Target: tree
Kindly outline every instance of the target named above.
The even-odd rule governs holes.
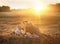
[[[10,7],[8,6],[3,6],[1,7],[0,8],[0,12],[9,12],[10,11]]]

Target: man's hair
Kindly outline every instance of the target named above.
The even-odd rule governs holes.
[[[23,23],[27,23],[29,21],[23,21]]]

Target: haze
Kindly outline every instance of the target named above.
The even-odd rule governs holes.
[[[60,1],[60,0],[0,0],[0,6],[4,5],[9,6],[13,9],[14,7],[14,9],[21,8],[29,8],[33,7],[33,3],[36,1],[37,1],[48,4],[55,3],[59,3]]]

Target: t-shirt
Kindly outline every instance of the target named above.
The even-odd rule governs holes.
[[[16,34],[20,34],[21,31],[19,31],[21,30],[17,28],[15,31]]]

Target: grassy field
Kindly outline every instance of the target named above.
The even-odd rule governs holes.
[[[0,12],[0,44],[60,44],[59,40],[60,42],[60,14],[56,15],[58,14],[54,15],[44,15],[43,17],[43,15],[39,17],[37,16],[32,15],[34,14],[21,14],[23,13],[20,14],[16,12],[17,13],[11,12],[8,13],[9,12],[4,13],[6,12],[2,12],[1,14]],[[9,34],[15,29],[16,29],[17,25],[21,22],[25,21],[25,20],[29,21],[33,23],[40,28],[41,33],[41,37],[39,38],[27,38],[29,37],[26,38],[22,37],[24,38],[20,38],[20,35],[18,38],[17,34],[15,37],[15,34],[11,34],[13,35]],[[8,34],[7,35],[7,33],[8,33]],[[6,37],[5,38],[5,36],[6,36]]]

